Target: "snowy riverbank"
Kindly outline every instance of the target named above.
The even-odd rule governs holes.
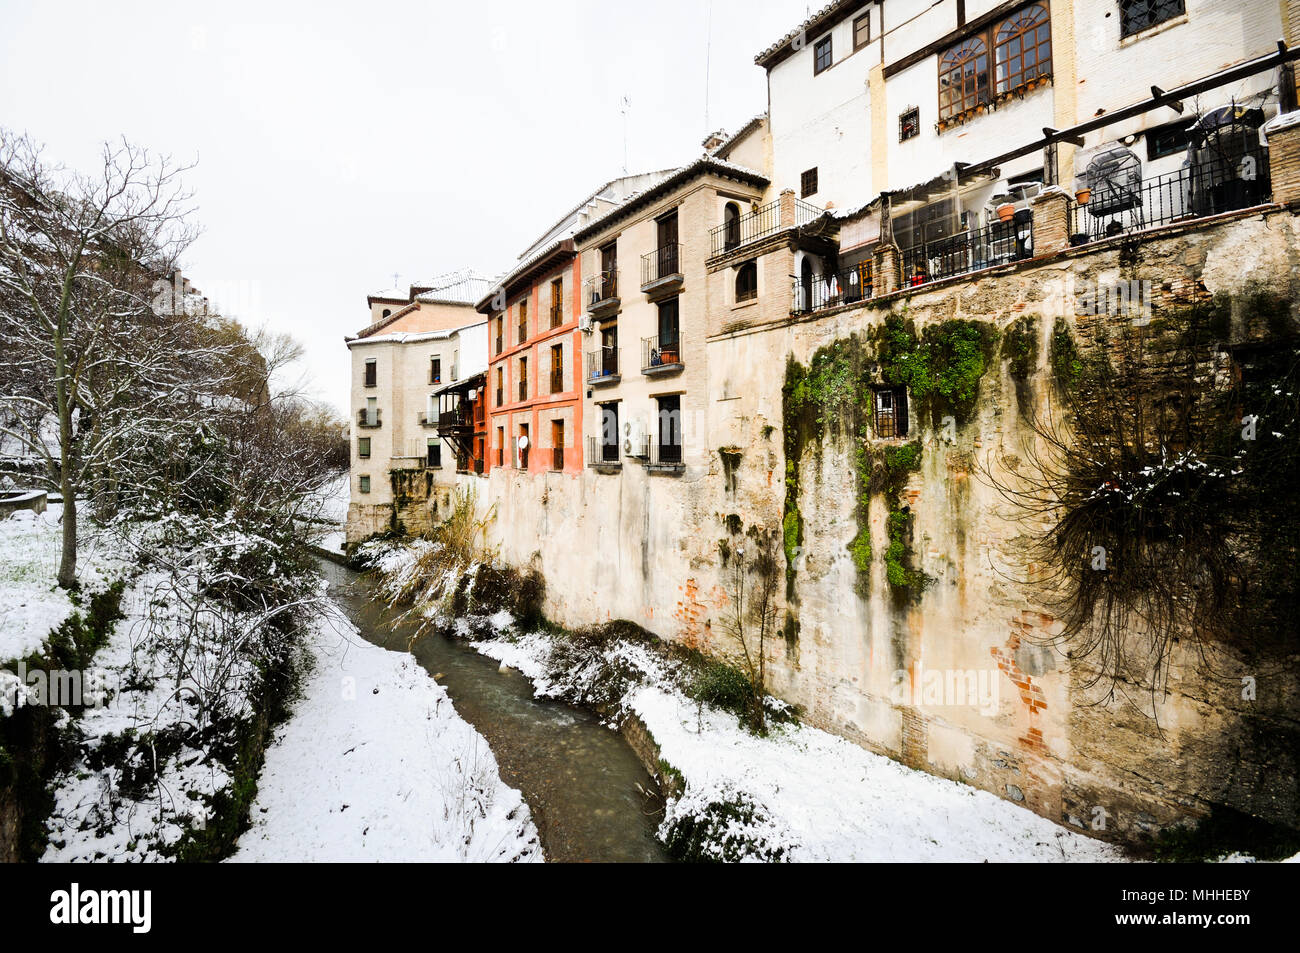
[[[253,826],[242,836],[232,861],[542,861],[537,832],[519,792],[501,782],[494,755],[480,735],[457,715],[445,690],[423,671],[409,654],[386,651],[361,640],[347,621],[339,617],[318,627],[309,641],[314,663],[291,717],[279,728],[268,752],[251,814]]]

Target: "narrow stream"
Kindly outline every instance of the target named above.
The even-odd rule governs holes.
[[[503,780],[521,791],[531,810],[548,860],[563,862],[660,862],[668,859],[653,835],[660,817],[636,790],[636,783],[653,790],[653,782],[622,736],[602,726],[592,714],[563,704],[534,698],[530,681],[515,671],[499,672],[497,663],[459,642],[428,634],[417,642],[412,652],[419,663],[447,689],[458,713],[484,736],[497,758]],[[368,642],[393,650],[406,651],[413,628],[373,599],[371,583],[352,571],[321,559],[321,567],[334,597]]]

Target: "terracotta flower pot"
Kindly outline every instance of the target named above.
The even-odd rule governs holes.
[[[1077,191],[1076,194],[1076,201],[1081,205],[1086,205],[1090,201],[1091,193],[1091,188],[1085,188]]]
[[[1015,205],[1011,203],[1005,203],[998,206],[996,210],[999,220],[1005,222],[1011,221],[1015,213]]]

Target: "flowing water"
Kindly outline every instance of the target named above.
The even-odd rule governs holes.
[[[520,790],[529,806],[549,861],[662,861],[668,859],[653,835],[661,816],[658,800],[648,802],[635,785],[654,790],[654,783],[622,736],[602,726],[594,715],[562,703],[534,698],[530,681],[515,671],[500,672],[498,663],[453,640],[432,633],[419,639],[411,649],[417,661],[447,689],[458,713],[484,736],[497,758],[503,780]],[[333,595],[366,640],[389,649],[406,651],[414,629],[372,598],[372,583],[349,569],[324,561],[320,562]]]

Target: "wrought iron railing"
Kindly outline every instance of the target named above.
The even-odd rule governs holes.
[[[911,246],[902,252],[902,282],[904,287],[921,285],[927,282],[984,269],[1029,257],[1032,252],[1032,218],[1027,209],[1017,213],[1018,220],[996,222],[980,228],[970,229],[948,237]]]
[[[587,439],[587,466],[595,466],[616,464],[620,462],[620,449],[617,440],[613,443],[602,442],[596,435],[589,435]]]
[[[781,222],[780,200],[779,199],[710,230],[711,254],[717,255],[778,232],[784,227]],[[794,227],[807,224],[824,214],[821,209],[796,199],[794,205]]]
[[[596,382],[606,378],[616,377],[620,374],[619,367],[619,359],[620,349],[614,346],[603,346],[586,354],[587,381]]]
[[[618,274],[616,268],[594,274],[585,281],[587,295],[588,309],[594,309],[604,303],[618,298]]]
[[[372,429],[382,427],[381,412],[378,407],[372,410],[366,409],[361,409],[358,414],[357,423],[359,427]]]
[[[665,244],[642,257],[642,285],[646,286],[680,273],[681,259],[681,243]]]
[[[1214,155],[1170,173],[1153,177],[1130,189],[1118,183],[1107,183],[1106,188],[1090,189],[1086,201],[1071,205],[1070,242],[1076,245],[1101,239],[1251,207],[1268,202],[1272,196],[1267,150],[1252,150],[1223,155]]]
[[[814,276],[809,280],[794,278],[793,284],[792,311],[800,314],[850,304],[871,298],[874,290],[874,276],[869,262],[856,267]]]
[[[679,333],[675,332],[669,335],[647,337],[642,339],[642,371],[652,371],[662,368],[676,368],[682,366],[682,341]]]
[[[680,464],[682,461],[682,447],[680,443],[659,443],[657,446],[657,462],[663,464]]]

